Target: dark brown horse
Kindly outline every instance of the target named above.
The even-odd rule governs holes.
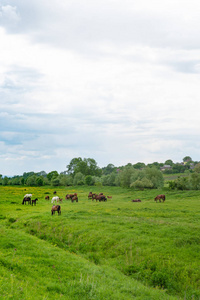
[[[161,195],[157,195],[154,200],[157,202],[157,201],[161,202],[161,199],[164,203],[166,197],[165,196],[164,194],[159,194]]]
[[[94,197],[94,199],[97,201],[95,202],[100,201],[98,202],[105,201],[103,202],[107,201],[107,200],[106,196],[101,193],[102,194],[97,195],[96,193]]]
[[[46,195],[45,200],[49,200],[49,196],[47,196]]]
[[[60,213],[61,215],[61,209],[60,205],[53,205],[51,211],[52,216],[54,213],[55,215],[55,211],[57,211],[59,216]]]
[[[33,204],[36,205],[36,201],[38,201],[37,197],[36,199],[31,200],[32,204],[33,207]]]
[[[131,200],[131,202],[141,202],[141,200],[139,199],[135,199]]]
[[[77,197],[77,193],[73,193],[75,194],[67,194],[65,197],[66,200],[71,199],[75,196]]]
[[[27,201],[28,203],[29,204],[31,205],[31,198],[29,197],[24,197],[22,203],[23,205],[25,202],[25,205]]]
[[[76,194],[75,197],[74,195],[71,199],[71,202],[75,202],[74,201],[78,202],[78,198]]]

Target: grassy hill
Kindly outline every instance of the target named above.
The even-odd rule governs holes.
[[[57,195],[64,199],[61,205],[61,215],[51,215],[51,201],[44,200],[46,195],[53,197],[53,189],[49,187],[33,188],[15,187],[6,187],[0,186],[0,193],[0,299],[120,299],[200,299],[200,234],[200,195],[198,191],[184,192],[149,190],[151,191],[133,191],[116,187],[101,188],[93,187],[65,188],[61,187],[57,188]],[[107,202],[97,202],[88,200],[87,196],[90,190],[112,196]],[[22,200],[25,193],[33,193],[33,200],[36,196],[39,200],[36,206],[22,205]],[[66,194],[78,192],[79,203],[64,200]],[[166,194],[166,203],[155,203],[154,197],[161,192]],[[130,201],[139,197],[142,203],[134,203]]]

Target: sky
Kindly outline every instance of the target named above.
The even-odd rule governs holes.
[[[173,0],[158,1],[154,0],[70,0],[66,1],[46,0],[4,0],[0,1],[0,174],[10,176],[21,175],[25,172],[56,171],[63,172],[74,157],[93,158],[101,169],[111,163],[116,166],[140,162],[148,163],[161,162],[171,159],[174,163],[181,162],[185,156],[189,156],[195,161],[200,161],[200,23],[200,2],[196,0],[185,1]]]

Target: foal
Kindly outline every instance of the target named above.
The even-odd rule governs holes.
[[[36,199],[32,200],[32,207],[34,202],[34,205],[36,205],[36,201],[38,201],[37,197]]]

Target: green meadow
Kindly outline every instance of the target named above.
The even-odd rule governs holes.
[[[137,191],[116,187],[56,187],[57,195],[64,200],[61,204],[61,215],[51,215],[51,199],[55,188],[47,187],[24,187],[0,186],[0,299],[68,299],[103,300],[107,299],[120,300],[140,299],[145,300],[200,299],[200,191],[185,191],[151,190]],[[107,202],[98,202],[87,199],[90,191],[112,196]],[[32,199],[39,198],[36,206],[22,205],[23,196],[27,193],[33,193]],[[77,192],[79,201],[73,203],[65,198],[65,194]],[[153,197],[163,192],[166,196],[165,203],[156,203]],[[138,204],[130,201],[138,198],[142,200]],[[50,200],[44,200],[49,194]]]

